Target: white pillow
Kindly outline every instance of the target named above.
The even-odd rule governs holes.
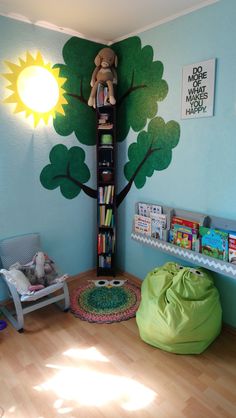
[[[23,295],[32,293],[29,290],[30,282],[26,276],[19,270],[13,268],[10,271],[5,269],[1,269],[0,272],[1,273],[4,275],[7,281],[14,285],[19,294]]]

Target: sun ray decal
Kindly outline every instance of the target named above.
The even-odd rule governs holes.
[[[62,86],[63,86],[67,78],[60,77],[58,68],[53,68],[50,63],[45,63],[43,58],[40,52],[37,52],[35,59],[28,51],[26,54],[26,59],[19,58],[19,64],[6,61],[6,64],[11,72],[9,73],[1,74],[11,83],[7,87],[12,93],[3,102],[8,103],[15,104],[14,113],[25,112],[25,117],[32,117],[35,128],[42,119],[46,125],[49,121],[49,120],[55,117],[56,112],[65,115],[63,105],[67,105],[67,101],[64,96],[65,91]]]

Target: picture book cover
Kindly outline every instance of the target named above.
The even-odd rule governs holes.
[[[236,233],[230,233],[229,236],[229,262],[235,264],[236,264]]]
[[[158,205],[153,205],[155,204],[151,205],[151,213],[160,214],[162,213],[162,206]]]
[[[179,230],[180,231],[176,231],[176,233],[174,236],[174,244],[183,248],[191,250],[193,249],[192,246],[193,248],[192,242],[193,244],[193,235],[189,233],[185,232],[183,232]]]
[[[196,243],[198,236],[198,229],[192,228],[182,225],[178,225],[174,224],[173,227],[173,242],[175,245],[179,245],[177,242],[179,240],[184,239],[183,245],[180,245],[185,247],[194,251],[196,250]],[[187,242],[187,237],[188,239],[188,245]]]
[[[150,216],[152,213],[157,214],[161,214],[162,212],[162,206],[157,205],[153,204],[151,204],[139,202],[138,205],[138,214],[142,216],[150,217]]]
[[[200,224],[199,223],[199,222],[186,219],[174,216],[173,216],[171,221],[171,225],[175,224],[184,226],[196,229],[199,229]]]
[[[206,227],[200,226],[199,232],[201,237],[201,253],[202,253],[208,256],[225,261],[228,261],[229,254],[228,249],[228,236],[229,234],[227,232],[215,229],[208,228]]]
[[[145,203],[141,203],[141,201],[138,205],[138,213],[140,216],[149,217],[150,215],[151,207],[152,205]]]
[[[151,236],[151,219],[147,217],[139,215],[135,215],[134,220],[134,228],[135,232],[145,234]]]
[[[162,229],[165,229],[167,225],[167,215],[158,213],[151,212],[150,215],[151,220],[156,220],[161,225]]]
[[[159,220],[153,219],[151,219],[151,237],[153,238],[162,240],[163,236],[163,229],[162,225]]]

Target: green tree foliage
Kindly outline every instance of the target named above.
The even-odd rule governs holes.
[[[137,143],[131,144],[128,151],[129,162],[125,166],[125,176],[129,182],[134,176],[134,182],[137,188],[142,188],[146,181],[146,177],[151,177],[155,170],[161,171],[167,168],[171,162],[172,154],[172,148],[176,146],[178,143],[180,131],[179,126],[175,121],[171,121],[166,124],[162,118],[156,117],[150,121],[147,132],[143,131],[138,134]]]
[[[85,163],[85,153],[83,149],[79,147],[73,147],[68,150],[65,145],[60,144],[53,147],[50,153],[49,158],[51,164],[47,165],[42,171],[40,176],[40,180],[44,187],[50,190],[60,187],[60,190],[63,196],[68,199],[72,199],[78,195],[82,189],[88,194],[89,188],[83,184],[90,179],[90,172],[88,167]],[[91,197],[95,197],[92,194]]]
[[[124,173],[128,183],[116,198],[117,206],[121,203],[134,183],[138,189],[143,187],[147,178],[152,176],[155,170],[163,170],[169,166],[172,156],[172,150],[178,143],[181,129],[176,121],[170,121],[166,124],[161,117],[156,117],[158,110],[158,102],[164,100],[168,92],[168,85],[162,77],[164,68],[162,62],[153,59],[153,50],[151,46],[142,46],[139,37],[133,37],[117,43],[112,46],[118,57],[118,83],[116,91],[117,108],[117,141],[125,140],[131,128],[138,133],[137,142],[129,145],[128,156],[129,160],[124,167]],[[104,45],[73,37],[65,45],[63,49],[64,64],[55,64],[60,70],[60,75],[67,79],[63,87],[66,91],[66,97],[68,104],[64,106],[65,116],[58,114],[54,121],[54,128],[59,135],[66,136],[74,133],[79,142],[86,145],[96,145],[96,115],[95,110],[86,104],[91,91],[90,82],[91,76],[94,69],[94,58]],[[71,199],[77,196],[82,189],[89,197],[97,198],[97,191],[85,185],[90,177],[90,172],[85,162],[85,152],[79,147],[73,147],[69,150],[63,145],[55,145],[50,154],[50,164],[43,169],[40,178],[42,185],[49,190],[59,187],[64,197]],[[150,119],[147,131],[143,130]]]
[[[153,50],[151,46],[146,46],[142,48],[140,38],[136,37],[131,37],[112,46],[118,57],[118,71],[117,106],[117,137],[118,141],[122,141],[127,137],[130,127],[135,131],[138,132],[144,128],[148,119],[152,119],[157,114],[158,108],[158,101],[164,100],[168,92],[168,86],[165,80],[162,79],[164,66],[160,61],[153,61]]]
[[[72,37],[65,45],[63,49],[63,56],[65,64],[56,64],[55,67],[60,69],[60,75],[66,78],[67,80],[63,87],[67,93],[65,96],[68,102],[68,105],[64,106],[65,116],[58,114],[54,120],[54,128],[59,135],[66,136],[74,132],[76,137],[82,144],[91,145],[95,145],[96,141],[96,117],[94,109],[88,106],[87,102],[90,92],[90,81],[94,66],[94,59],[98,52],[104,45],[95,43],[80,38]]]
[[[145,185],[147,177],[151,177],[155,170],[160,171],[166,169],[170,164],[172,157],[172,149],[179,143],[180,129],[179,124],[174,121],[170,121],[166,124],[163,119],[159,117],[156,117],[149,122],[147,133],[146,131],[141,131],[138,135],[137,142],[130,145],[128,151],[128,156],[129,160],[124,167],[125,178],[129,181],[126,186],[117,197],[117,204],[119,205],[127,194],[134,182],[137,188],[141,188]]]

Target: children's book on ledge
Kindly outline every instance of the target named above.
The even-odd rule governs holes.
[[[224,261],[236,264],[236,231],[224,230],[220,228],[213,228],[203,225],[202,219],[194,219],[175,215],[176,211],[171,209],[165,214],[165,207],[155,204],[139,202],[137,205],[137,212],[134,217],[134,232],[146,235],[153,239],[162,240],[191,251],[199,252],[205,255]],[[187,211],[178,210],[177,212],[185,214]],[[210,219],[208,216],[204,218]]]

